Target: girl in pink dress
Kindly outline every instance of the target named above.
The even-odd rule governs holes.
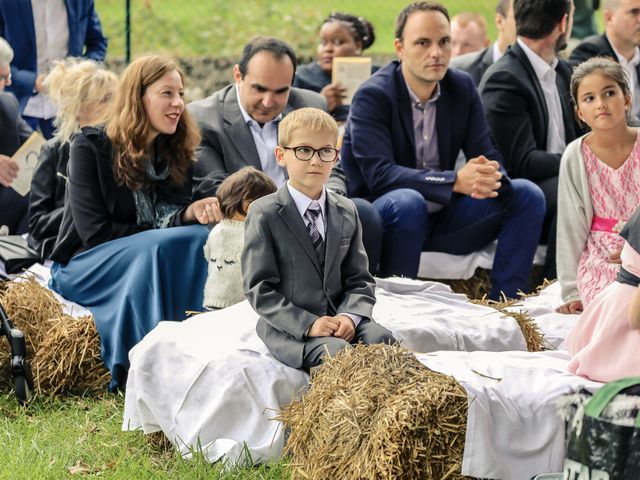
[[[581,121],[590,127],[591,131],[568,146],[563,156],[560,171],[558,208],[557,259],[558,272],[564,304],[557,310],[562,313],[578,313],[589,304],[597,294],[615,279],[619,268],[619,255],[623,242],[619,234],[621,228],[640,203],[640,138],[637,131],[627,126],[627,113],[630,109],[631,95],[622,66],[612,60],[596,57],[581,64],[574,70],[571,87],[577,114]]]
[[[640,207],[633,215],[620,234],[624,239],[624,245],[621,252],[622,265],[614,282],[598,294],[585,309],[566,339],[566,347],[572,357],[569,363],[569,371],[596,381],[607,382],[623,377],[640,375],[640,291],[638,287],[640,280]]]

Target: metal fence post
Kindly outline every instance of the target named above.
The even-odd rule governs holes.
[[[125,56],[126,64],[129,64],[131,59],[131,31],[130,12],[131,4],[130,0],[126,0],[125,3]]]

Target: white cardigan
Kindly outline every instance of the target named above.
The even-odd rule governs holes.
[[[557,236],[556,263],[562,298],[566,302],[580,299],[576,280],[579,261],[585,248],[593,217],[593,208],[581,145],[587,134],[569,143],[562,157],[559,175],[557,218]]]

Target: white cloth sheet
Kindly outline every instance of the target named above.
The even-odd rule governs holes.
[[[497,245],[496,240],[483,249],[468,255],[454,255],[445,253],[428,251],[421,254],[418,275],[419,278],[439,279],[468,279],[473,276],[477,268],[491,269]],[[539,246],[534,257],[534,265],[544,265],[546,254],[546,246]]]
[[[418,355],[418,360],[431,369],[454,377],[467,391],[469,404],[462,474],[478,478],[513,480],[528,479],[537,474],[562,471],[564,452],[564,424],[557,413],[557,400],[564,394],[573,393],[584,387],[594,392],[601,384],[567,373],[568,355],[566,351],[548,351],[539,353],[519,352],[442,352]]]
[[[126,391],[123,430],[141,429],[146,433],[162,430],[169,439],[177,443],[182,454],[188,456],[194,448],[200,448],[209,460],[215,461],[222,457],[235,461],[242,459],[244,445],[254,461],[267,461],[280,456],[284,442],[284,433],[278,422],[273,421],[274,411],[291,401],[308,383],[308,376],[301,371],[289,368],[275,360],[255,333],[256,315],[246,301],[227,309],[198,315],[180,323],[162,322],[130,352],[130,368]],[[460,348],[494,350],[526,349],[524,339],[516,321],[490,308],[467,303],[463,295],[455,294],[443,284],[402,279],[379,280],[376,292],[378,300],[373,313],[377,321],[391,329],[406,347],[420,352]]]
[[[430,368],[454,376],[469,394],[469,412],[462,474],[482,478],[525,479],[539,473],[560,471],[562,466],[564,425],[556,415],[556,400],[564,393],[574,392],[583,386],[593,389],[600,385],[566,373],[567,353],[563,352],[526,353],[524,339],[516,322],[490,308],[469,303],[464,295],[453,293],[449,287],[439,283],[395,278],[377,280],[375,319],[392,330],[405,347],[417,352],[436,352],[419,354],[417,358]],[[197,448],[212,462],[224,457],[239,462],[248,452],[253,462],[275,460],[281,455],[284,444],[284,432],[279,422],[273,420],[276,411],[308,388],[308,374],[285,366],[273,358],[255,333],[256,315],[246,301],[227,309],[198,315],[182,323],[163,322],[130,352],[131,367],[126,392],[123,430],[163,431],[187,458]],[[539,296],[527,298],[510,308],[515,310],[526,309],[539,325],[550,345],[558,348],[577,316],[556,314],[554,310],[561,302],[559,286],[556,282],[543,290]],[[45,287],[49,279],[48,266],[34,265],[30,270]],[[89,311],[58,296],[68,313],[80,315]],[[492,352],[439,351],[435,350],[496,350]]]

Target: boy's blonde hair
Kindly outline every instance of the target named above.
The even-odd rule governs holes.
[[[278,145],[287,147],[293,133],[296,129],[303,128],[307,129],[315,133],[320,132],[325,132],[331,134],[333,138],[333,146],[337,145],[339,132],[339,128],[335,120],[329,114],[322,110],[315,108],[301,108],[288,113],[280,123],[278,129]]]

